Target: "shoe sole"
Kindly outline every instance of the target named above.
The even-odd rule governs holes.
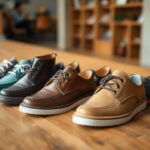
[[[36,115],[54,115],[64,113],[73,109],[82,104],[90,98],[90,96],[88,97],[86,97],[80,100],[79,100],[71,105],[70,105],[66,107],[54,109],[39,109],[26,107],[22,105],[19,106],[19,111],[29,114]]]
[[[138,113],[145,109],[147,105],[147,103],[144,103],[142,104],[135,109],[132,114],[126,117],[117,119],[101,120],[92,119],[81,117],[74,115],[73,115],[72,119],[73,123],[80,125],[86,126],[97,127],[104,127],[115,126],[123,124],[129,121]]]
[[[5,97],[0,95],[0,103],[7,105],[18,105],[22,102],[24,98],[10,97]]]

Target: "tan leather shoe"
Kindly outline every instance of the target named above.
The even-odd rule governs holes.
[[[19,110],[26,113],[30,114],[41,115],[50,115],[63,113],[72,109],[78,106],[84,102],[92,95],[95,90],[97,86],[97,79],[101,79],[106,76],[110,73],[110,69],[107,68],[109,67],[105,67],[98,71],[100,75],[98,78],[97,75],[93,70],[89,70],[82,72],[78,74],[72,67],[68,66],[62,71],[57,72],[47,85],[47,86],[35,94],[29,97],[26,97],[21,105],[20,104]]]
[[[127,122],[133,118],[136,114],[142,111],[146,107],[147,103],[146,99],[144,86],[142,82],[141,77],[138,75],[134,75],[130,77],[125,73],[121,71],[116,71],[112,73],[114,74],[108,76],[101,81],[101,84],[92,97],[85,103],[77,108],[77,109],[73,116],[73,122],[77,124],[89,126],[93,126],[102,127],[119,125]]]

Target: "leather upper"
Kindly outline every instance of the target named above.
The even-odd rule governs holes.
[[[31,95],[41,89],[49,79],[53,74],[54,76],[55,70],[55,54],[51,54],[51,55],[40,56],[33,59],[32,67],[31,68],[26,75],[22,78],[16,83],[10,87],[1,91],[1,95],[5,96],[14,97],[25,97],[29,95]]]
[[[62,71],[57,73],[50,81],[47,86],[42,89],[38,92],[31,96],[24,99],[23,103],[20,105],[23,105],[29,107],[45,107],[56,108],[66,106],[71,104],[81,99],[82,98],[89,96],[93,93],[97,86],[96,83],[96,77],[92,70],[88,70],[80,73],[78,75],[77,71],[70,66],[68,66]]]
[[[93,118],[97,119],[99,118],[103,119],[112,118],[119,118],[123,116],[126,116],[132,113],[135,108],[146,101],[145,92],[144,86],[142,82],[138,85],[133,82],[128,76],[127,74],[121,71],[115,71],[112,75],[119,77],[120,78],[111,79],[109,80],[105,79],[106,82],[100,83],[102,84],[93,96],[84,104],[77,108],[75,115],[80,116],[82,116],[88,118]]]
[[[68,66],[69,67],[66,67],[62,73],[63,74],[68,76],[63,80],[62,77],[63,76],[59,76],[55,79],[52,79],[48,85],[41,90],[35,94],[31,96],[26,98],[23,102],[24,104],[36,106],[41,106],[52,107],[52,108],[68,105],[76,101],[81,97],[81,98],[87,95],[91,95],[91,93],[95,90],[96,86],[96,84],[93,76],[91,75],[92,76],[88,79],[85,79],[79,76],[73,68]],[[62,83],[61,80],[62,80],[64,81]]]

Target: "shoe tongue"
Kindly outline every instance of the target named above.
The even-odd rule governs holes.
[[[11,57],[13,58],[10,58],[10,62],[14,64],[17,64],[18,62],[16,58],[15,57]]]
[[[120,77],[128,78],[128,76],[125,72],[117,70],[115,70],[112,74],[112,75]]]
[[[72,66],[67,66],[66,68],[65,66],[64,72],[71,73],[69,72],[73,73],[76,73],[74,69],[75,68],[70,67]]]
[[[33,57],[32,63],[32,67],[35,66],[40,59],[36,57],[34,59]]]

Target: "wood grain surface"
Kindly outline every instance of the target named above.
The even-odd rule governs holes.
[[[33,116],[24,114],[18,111],[18,107],[11,107],[5,106],[1,104],[0,107],[0,150],[150,150],[150,106],[143,112],[138,115],[130,122],[124,125],[116,127],[106,128],[96,128],[84,127],[73,124],[71,119],[74,111],[59,115],[43,117]],[[80,62],[82,70],[90,68],[97,69],[103,66],[109,65],[113,69],[120,69],[125,71],[130,74],[137,73],[144,75],[150,75],[150,69],[148,69],[136,66],[128,65],[106,60],[95,58],[88,56],[84,56],[72,53],[62,52],[58,51],[57,53],[58,55],[57,62],[63,61],[66,64],[76,60]],[[8,58],[15,55],[19,59],[23,59],[32,58],[32,57],[49,53],[52,49],[30,45],[22,43],[9,41],[5,41],[0,43],[0,58],[1,62],[4,58]]]

